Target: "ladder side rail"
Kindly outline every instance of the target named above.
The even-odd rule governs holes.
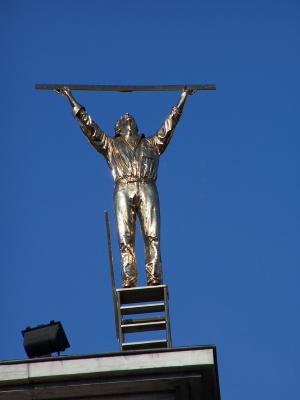
[[[116,310],[118,323],[117,329],[118,333],[120,348],[121,352],[123,349],[123,345],[125,342],[125,335],[122,328],[122,316],[120,306],[121,302],[120,297],[120,293],[118,292],[116,292],[118,306]]]
[[[171,328],[170,324],[169,307],[169,302],[168,304],[169,298],[168,291],[167,287],[164,287],[164,292],[165,310],[166,327],[166,331],[168,347],[172,347],[172,343]]]

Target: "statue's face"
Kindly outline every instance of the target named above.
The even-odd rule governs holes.
[[[130,114],[126,113],[127,114],[122,115],[115,125],[115,133],[123,136],[130,136],[138,133],[138,130],[137,125],[134,119]]]

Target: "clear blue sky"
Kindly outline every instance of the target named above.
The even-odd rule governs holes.
[[[197,83],[217,83],[217,92],[201,92],[190,98],[168,150],[161,159],[158,184],[161,202],[162,222],[162,247],[165,282],[169,285],[172,329],[174,345],[217,344],[221,389],[223,400],[296,399],[299,395],[299,305],[299,209],[300,199],[299,186],[300,4],[297,0],[251,1],[113,1],[29,1],[5,0],[1,5],[1,151],[1,203],[0,359],[25,358],[20,331],[28,325],[33,326],[53,319],[62,321],[71,344],[67,354],[119,351],[115,337],[103,215],[103,209],[109,209],[112,217],[112,178],[104,160],[87,142],[72,117],[66,100],[49,91],[35,91],[34,83],[154,84]],[[177,100],[178,94],[173,92],[133,93],[75,92],[78,99],[108,133],[113,134],[113,123],[122,112],[134,114],[140,128],[146,135],[154,133]],[[141,239],[137,242],[140,277],[140,283],[145,282]],[[118,252],[114,233],[114,255],[118,267]]]

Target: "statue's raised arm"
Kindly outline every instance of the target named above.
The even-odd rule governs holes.
[[[171,112],[167,117],[162,125],[156,133],[151,138],[153,145],[157,150],[160,156],[165,150],[170,141],[174,130],[181,116],[186,100],[188,96],[194,93],[194,91],[188,90],[183,90],[179,99],[177,103],[173,108]]]
[[[81,129],[89,141],[96,150],[106,156],[108,151],[109,145],[110,137],[103,132],[81,104],[78,103],[71,92],[66,86],[62,89],[56,89],[55,91],[59,94],[67,98],[72,108],[74,117],[79,123]]]

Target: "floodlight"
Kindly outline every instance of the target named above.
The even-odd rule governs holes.
[[[29,358],[48,356],[57,351],[58,355],[63,351],[70,346],[62,325],[60,321],[50,321],[50,324],[42,324],[35,327],[34,328],[28,327],[22,331],[24,348]]]

